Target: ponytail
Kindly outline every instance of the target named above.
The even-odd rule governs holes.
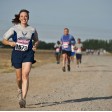
[[[20,10],[19,14],[15,14],[15,18],[13,20],[12,18],[12,23],[15,24],[19,24],[20,22],[19,18],[20,16],[21,11],[22,12],[26,12],[28,15],[28,20],[29,18],[29,11],[25,9],[21,9],[23,10]]]
[[[12,18],[12,23],[15,24],[19,24],[20,22],[19,18],[19,14],[15,14],[15,18],[13,20]]]

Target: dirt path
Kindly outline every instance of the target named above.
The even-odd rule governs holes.
[[[15,79],[15,73],[8,73],[0,74],[0,110],[58,110],[107,110],[111,110],[112,112],[112,57],[110,56],[84,56],[83,58],[83,62],[81,66],[81,72],[79,72],[75,69],[74,64],[73,62],[72,64],[72,68],[71,72],[62,73],[61,69],[61,65],[57,65],[54,63],[49,64],[36,68],[32,69],[31,73],[30,74],[30,87],[27,98],[27,108],[23,109],[20,109],[16,98],[17,91],[17,87]]]

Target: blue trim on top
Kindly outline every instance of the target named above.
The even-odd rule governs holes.
[[[31,50],[33,46],[32,41],[34,34],[33,32],[29,43],[28,49]]]
[[[15,42],[17,42],[17,34],[14,30],[14,36],[13,34],[12,40]]]

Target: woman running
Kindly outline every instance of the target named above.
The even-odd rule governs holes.
[[[81,39],[79,37],[76,44],[75,43],[76,56],[77,64],[77,68],[79,68],[79,64],[81,63],[82,56],[83,44],[81,43]]]
[[[25,108],[26,104],[26,98],[29,86],[29,75],[31,68],[32,64],[35,62],[34,59],[34,53],[37,47],[38,43],[38,35],[36,29],[28,25],[29,15],[29,11],[24,9],[20,11],[19,14],[16,14],[14,19],[12,21],[13,25],[14,24],[4,35],[3,40],[3,44],[7,45],[11,45],[9,46],[13,47],[11,60],[12,64],[12,66],[14,66],[16,73],[18,89],[18,96],[20,108]],[[10,38],[12,38],[12,41],[9,41]],[[33,46],[32,40],[34,41],[34,45]]]
[[[60,64],[60,60],[61,50],[61,45],[60,41],[56,41],[58,42],[54,45],[55,51],[55,53],[57,64]]]
[[[75,40],[73,36],[69,34],[69,29],[67,28],[64,29],[64,34],[61,38],[62,50],[63,64],[63,65],[62,69],[64,73],[66,70],[66,66],[65,68],[66,65],[66,61],[67,63],[68,71],[70,71],[70,63],[71,49],[71,45],[75,43]]]

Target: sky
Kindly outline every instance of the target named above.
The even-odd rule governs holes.
[[[81,38],[82,40],[89,39],[112,39],[112,0],[0,0],[0,41],[3,37],[3,35],[12,25],[11,20],[13,19],[15,14],[19,14],[17,13],[22,9],[26,9],[30,11],[30,16],[29,25],[30,25],[36,28],[39,36],[39,40],[42,40],[48,42],[55,42],[60,39],[63,34],[63,29],[67,26],[70,30],[70,34],[74,36],[77,40],[77,38]]]

